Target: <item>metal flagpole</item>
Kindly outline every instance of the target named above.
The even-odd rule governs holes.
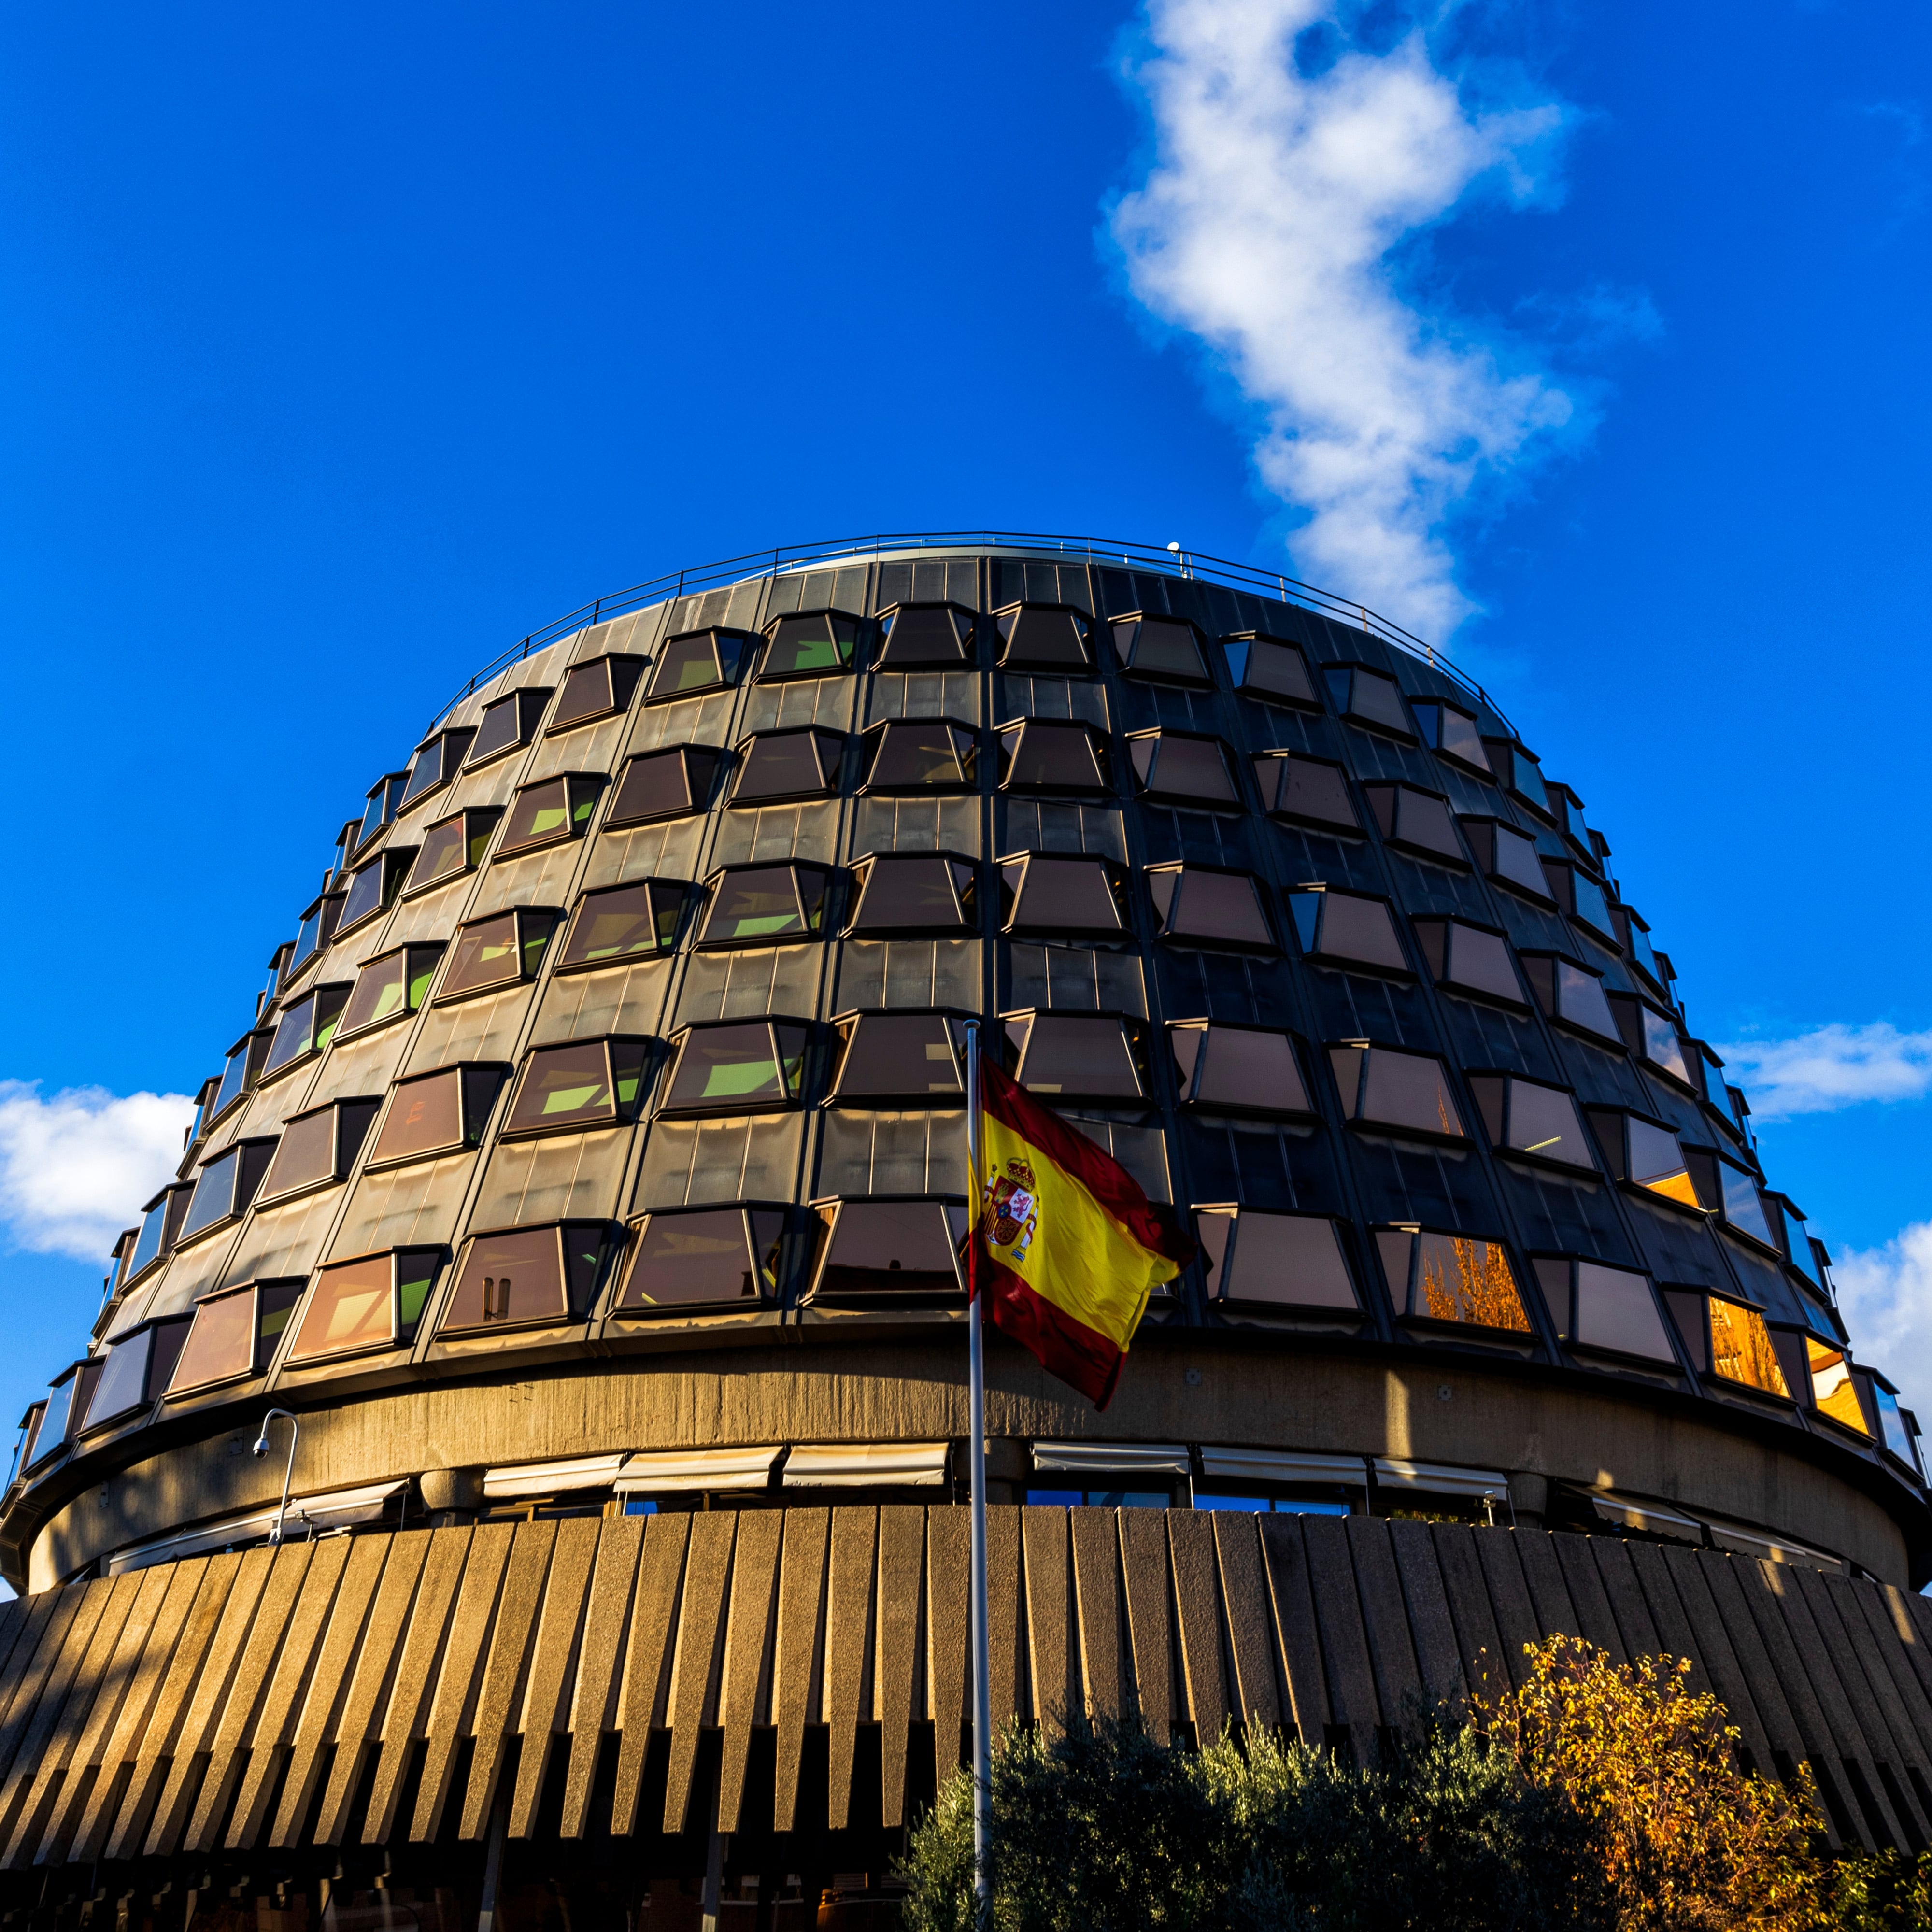
[[[969,1274],[969,1378],[968,1456],[970,1505],[970,1621],[973,1710],[974,1865],[977,1923],[984,1932],[991,1920],[990,1852],[992,1756],[986,1524],[983,1329],[978,1260],[980,1216],[983,1204],[980,1021],[966,1022],[968,1139],[970,1178]]]

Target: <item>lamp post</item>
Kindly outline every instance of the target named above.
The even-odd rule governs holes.
[[[279,1415],[290,1420],[291,1426],[290,1444],[280,1502],[269,1537],[271,1545],[278,1545],[284,1540],[284,1525],[299,1433],[298,1420],[292,1412],[278,1408],[271,1409],[264,1415],[258,1436],[253,1446],[253,1454],[258,1458],[268,1452],[269,1424]]]

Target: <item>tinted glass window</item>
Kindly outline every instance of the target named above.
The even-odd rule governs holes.
[[[125,1279],[130,1281],[160,1256],[169,1197],[164,1194],[144,1215],[128,1264]]]
[[[197,1176],[188,1210],[178,1240],[184,1240],[228,1217],[235,1212],[235,1196],[241,1168],[242,1150],[236,1147],[203,1167]]]
[[[1113,1018],[1043,1013],[1005,1022],[1009,1041],[1020,1051],[1017,1078],[1028,1089],[1037,1094],[1138,1100],[1143,1096],[1142,1085],[1122,1022]]]
[[[566,673],[549,726],[553,731],[608,714],[614,709],[615,701],[610,659],[599,658],[576,664]]]
[[[290,1007],[279,1020],[262,1072],[264,1077],[279,1072],[306,1056],[326,1048],[335,1032],[350,988],[344,986],[318,987]]]
[[[935,1201],[877,1202],[845,1201],[837,1208],[815,1292],[819,1294],[958,1294],[961,1285],[953,1259],[955,1234],[944,1204]]]
[[[481,1235],[472,1240],[439,1331],[446,1334],[568,1319],[571,1312],[563,1276],[558,1228],[546,1227]]]
[[[247,1375],[254,1371],[256,1360],[255,1290],[251,1287],[206,1298],[196,1306],[188,1335],[169,1384],[170,1390],[185,1390]]]
[[[864,868],[852,925],[854,931],[936,930],[960,929],[974,923],[974,868],[966,863],[938,856],[880,856]]]
[[[1183,1104],[1246,1112],[1289,1114],[1312,1112],[1292,1042],[1286,1034],[1218,1024],[1204,1028],[1176,1027],[1168,1034],[1176,1060]]]
[[[1086,619],[1070,610],[1050,607],[1022,606],[999,613],[994,620],[1002,642],[999,662],[1004,666],[1049,669],[1080,669],[1089,665]]]
[[[1118,621],[1111,626],[1117,656],[1123,667],[1135,674],[1198,683],[1210,681],[1193,626],[1184,621],[1162,616]]]
[[[1858,1433],[1868,1436],[1870,1433],[1846,1355],[1838,1349],[1808,1336],[1806,1346],[1815,1405],[1820,1411]]]
[[[1148,875],[1164,938],[1211,944],[1219,943],[1246,947],[1273,949],[1274,937],[1262,907],[1258,884],[1250,874],[1186,866],[1177,871],[1154,871]]]
[[[1318,893],[1294,892],[1288,896],[1304,949],[1325,958],[1358,962],[1393,970],[1406,970],[1406,962],[1388,907],[1383,902],[1332,892]]]
[[[880,725],[866,735],[869,766],[865,782],[875,790],[967,789],[973,784],[976,762],[976,740],[973,732],[943,720],[897,720]]]
[[[1266,811],[1274,815],[1302,823],[1358,830],[1360,824],[1340,766],[1324,761],[1285,754],[1271,754],[1254,759],[1253,766]]]
[[[1640,1008],[1644,1038],[1643,1056],[1646,1060],[1689,1085],[1694,1084],[1674,1024],[1670,1018],[1646,1006]],[[1722,1109],[1729,1118],[1728,1108]]]
[[[1392,679],[1360,667],[1330,668],[1325,674],[1338,710],[1353,719],[1378,725],[1407,735],[1412,729],[1397,686]]]
[[[1426,1232],[1416,1238],[1415,1277],[1409,1312],[1430,1318],[1519,1333],[1529,1333],[1531,1328],[1507,1254],[1499,1243]]]
[[[96,1426],[144,1406],[147,1370],[156,1330],[144,1330],[109,1348],[94,1388],[82,1425],[83,1428]]]
[[[1359,1120],[1460,1137],[1464,1133],[1460,1118],[1440,1063],[1431,1057],[1382,1048],[1342,1048],[1330,1049],[1330,1060],[1346,1109]]]
[[[1589,1262],[1579,1262],[1576,1264],[1575,1342],[1580,1346],[1605,1348],[1666,1363],[1675,1358],[1647,1279],[1639,1274]]]
[[[467,763],[474,765],[526,742],[530,728],[528,713],[546,693],[529,692],[512,694],[486,706],[469,750]]]
[[[745,1214],[736,1208],[718,1211],[652,1216],[646,1225],[620,1305],[627,1309],[754,1300],[776,1292],[781,1217],[775,1214]],[[746,1220],[751,1222],[752,1240],[748,1245]]]
[[[608,1124],[633,1108],[638,1096],[644,1056],[641,1042],[598,1041],[542,1048],[530,1055],[506,1125],[505,1132]]]
[[[1269,1214],[1244,1209],[1237,1216],[1201,1216],[1202,1242],[1214,1264],[1209,1271],[1210,1293],[1217,1300],[1262,1304],[1356,1310],[1357,1299],[1333,1221],[1311,1216]]]
[[[368,793],[366,807],[353,842],[354,848],[359,848],[392,820],[407,774],[400,772],[386,776]]]
[[[1709,1301],[1713,1372],[1719,1377],[1767,1394],[1787,1397],[1790,1391],[1769,1332],[1761,1313],[1739,1304],[1713,1296]]]
[[[1586,1168],[1594,1166],[1574,1101],[1568,1093],[1518,1078],[1510,1082],[1507,1147],[1547,1160]]]
[[[1664,977],[1647,928],[1633,916],[1626,920],[1630,956],[1653,983],[1660,988],[1664,984]]]
[[[1786,1250],[1790,1262],[1822,1293],[1825,1289],[1822,1273],[1808,1237],[1804,1221],[1786,1206],[1782,1209]]]
[[[333,893],[320,898],[303,916],[290,968],[291,974],[330,943],[338,920],[344,896]]]
[[[1876,1382],[1871,1384],[1886,1449],[1916,1470],[1919,1466],[1911,1436],[1905,1422],[1895,1394]]]
[[[716,688],[734,675],[738,652],[731,650],[729,664],[722,662],[718,634],[708,631],[682,634],[669,639],[658,649],[646,694],[654,700]]]
[[[1549,888],[1533,839],[1510,827],[1496,823],[1486,827],[1479,848],[1490,850],[1492,861],[1488,867],[1491,877],[1544,899],[1549,896]]]
[[[1459,861],[1464,857],[1446,801],[1436,796],[1400,785],[1365,787],[1385,837],[1394,844]]]
[[[814,675],[838,671],[850,665],[858,627],[851,618],[821,611],[782,618],[771,633],[771,641],[759,674],[763,678]]]
[[[370,961],[361,969],[338,1028],[344,1036],[374,1027],[417,1010],[426,993],[442,950],[439,946],[404,947]]]
[[[837,790],[838,760],[838,741],[834,736],[808,730],[759,734],[740,750],[740,765],[732,797],[739,802],[824,794]]]
[[[1030,929],[1082,934],[1117,934],[1124,930],[1121,907],[1122,894],[1116,877],[1104,862],[1096,858],[1034,855],[1001,864],[1001,879],[1007,902],[1004,922],[1007,930]]]
[[[497,855],[500,858],[581,835],[596,806],[594,790],[589,783],[560,777],[528,788],[516,794]]]
[[[1452,922],[1450,926],[1445,982],[1518,1004],[1522,1001],[1522,992],[1512,964],[1507,940],[1500,934]]]
[[[1622,1040],[1599,978],[1560,958],[1555,962],[1558,1017],[1613,1042]]]
[[[557,970],[617,964],[673,948],[684,897],[682,890],[666,883],[644,882],[587,894],[578,904]]]
[[[502,914],[460,928],[439,988],[439,999],[478,992],[511,984],[536,974],[556,921],[550,913]]]
[[[271,1198],[334,1178],[336,1172],[336,1110],[332,1105],[290,1120],[285,1126],[263,1186],[264,1196]]]
[[[393,1342],[395,1338],[392,1256],[386,1254],[322,1270],[290,1353],[291,1360],[301,1360]]]
[[[1425,741],[1442,754],[1486,774],[1492,771],[1475,719],[1453,706],[1441,703],[1416,703],[1412,708],[1420,725]]]
[[[1724,1198],[1722,1214],[1730,1226],[1775,1250],[1778,1244],[1765,1211],[1756,1177],[1729,1162],[1720,1160],[1718,1164]]]
[[[908,666],[957,664],[967,662],[970,655],[970,618],[951,606],[908,604],[899,607],[886,618],[884,644],[878,661],[880,668],[895,670]]]
[[[1702,1206],[1676,1138],[1667,1130],[1633,1117],[1628,1120],[1630,1178],[1639,1185],[1693,1208]]]
[[[838,1100],[885,1096],[956,1099],[963,1095],[962,1076],[948,1022],[941,1015],[872,1013],[842,1023],[843,1053],[834,1093]]]
[[[460,1070],[451,1069],[398,1084],[370,1156],[372,1162],[380,1162],[462,1148],[466,1144]]]
[[[775,1027],[762,1023],[694,1028],[683,1041],[665,1105],[665,1110],[730,1110],[739,1108],[789,1105],[796,1098],[802,1071],[805,1034],[802,1028]]]
[[[1164,731],[1155,735],[1137,736],[1128,741],[1130,754],[1141,790],[1149,797],[1202,803],[1239,806],[1240,796],[1220,745],[1211,738],[1183,736]]]
[[[718,880],[702,932],[704,943],[807,937],[820,929],[824,885],[818,874],[808,872],[796,874],[790,866],[728,871]],[[800,890],[806,895],[807,904],[800,907]]]
[[[381,910],[385,902],[384,884],[389,872],[386,854],[352,874],[343,908],[338,928],[345,930]]]
[[[1571,872],[1574,916],[1614,943],[1616,931],[1602,886],[1586,873],[1573,867]]]
[[[1539,766],[1520,747],[1513,747],[1507,769],[1508,781],[1514,789],[1546,814],[1553,811]]]
[[[1248,695],[1280,698],[1292,703],[1318,710],[1320,703],[1302,653],[1293,644],[1257,636],[1231,638],[1224,642],[1232,677],[1236,688]]]
[[[1003,782],[1009,788],[1105,793],[1110,788],[1098,750],[1087,729],[1077,724],[1034,721],[1003,728],[999,736],[1007,761]]]
[[[413,892],[461,873],[470,862],[465,833],[466,814],[460,813],[428,827],[406,883],[406,890]]]
[[[615,827],[690,814],[704,808],[721,754],[709,748],[680,747],[636,757],[627,762],[608,816],[608,826]]]

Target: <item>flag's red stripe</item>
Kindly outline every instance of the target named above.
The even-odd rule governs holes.
[[[1037,1294],[1020,1276],[986,1255],[975,1253],[979,1290],[986,1296],[984,1311],[1002,1334],[1025,1347],[1047,1371],[1068,1383],[1102,1410],[1108,1406],[1124,1360],[1124,1353],[1108,1339]]]
[[[987,1112],[1038,1148],[1064,1170],[1079,1180],[1105,1210],[1121,1223],[1141,1245],[1185,1267],[1196,1252],[1196,1244],[1155,1208],[1130,1173],[1106,1152],[1019,1087],[988,1058],[982,1060],[982,1102]]]

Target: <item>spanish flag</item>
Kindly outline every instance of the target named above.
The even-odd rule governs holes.
[[[1112,1398],[1131,1340],[1154,1288],[1174,1278],[1194,1256],[1196,1245],[1150,1202],[1138,1184],[1109,1154],[1024,1090],[988,1058],[982,1060],[981,1174],[974,1178],[980,1214],[969,1259],[970,1293],[986,1295],[985,1318],[1103,1410]]]

